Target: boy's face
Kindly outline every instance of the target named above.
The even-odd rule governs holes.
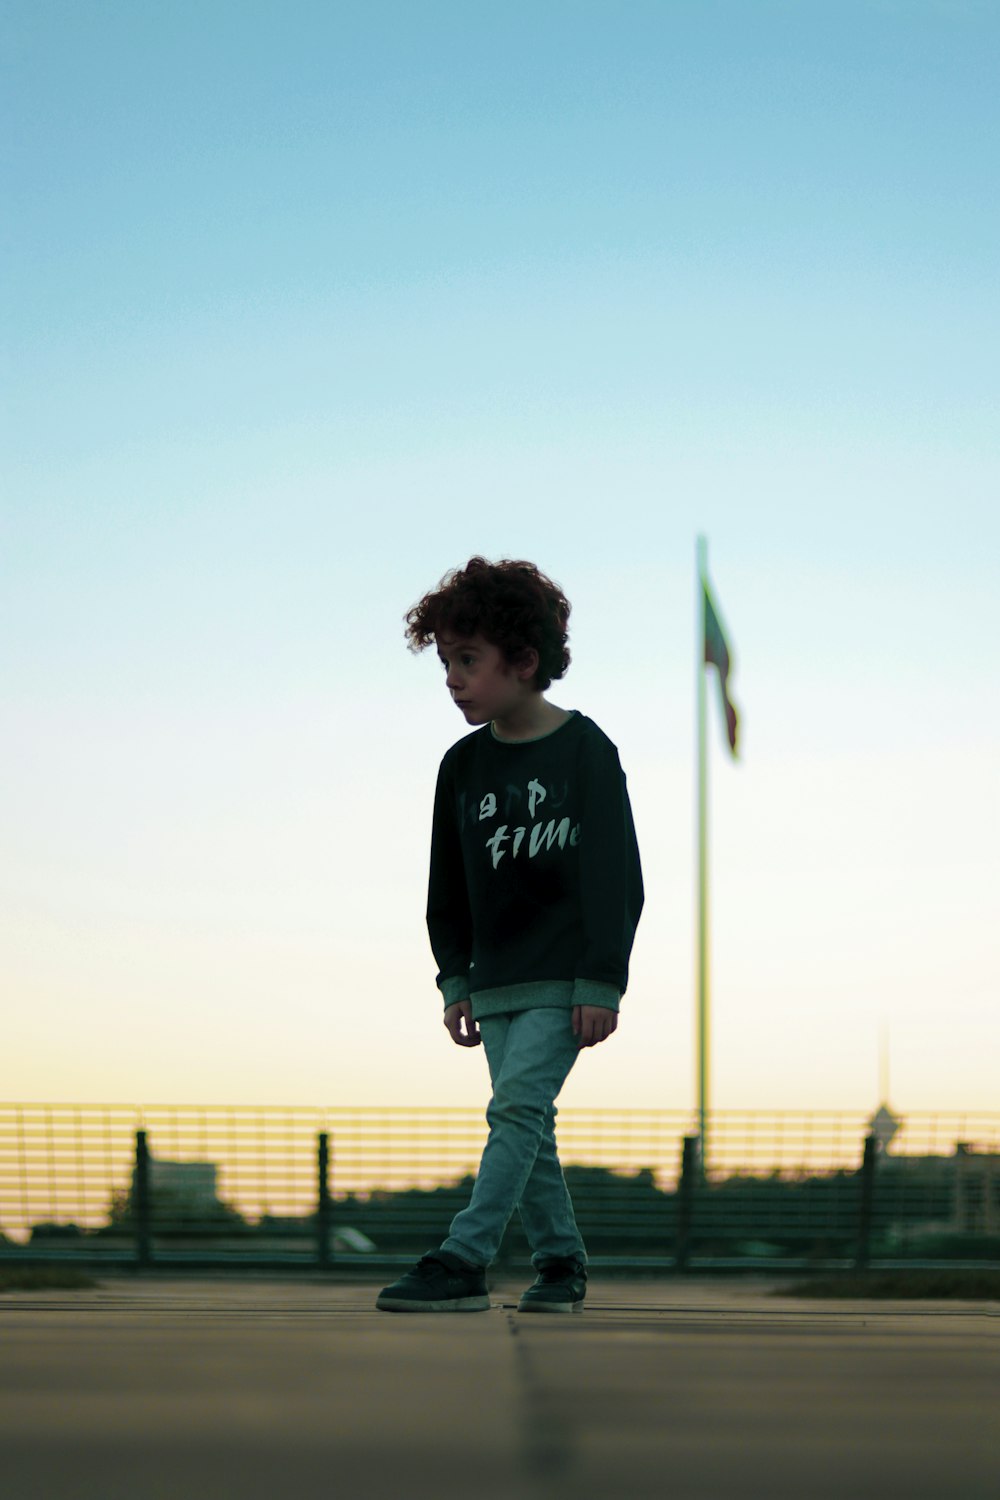
[[[499,647],[477,634],[470,637],[437,636],[438,657],[447,670],[446,685],[456,706],[461,710],[469,724],[482,725],[494,720],[504,720],[536,692],[533,685],[537,667],[537,658],[534,652],[529,653],[523,665],[515,666],[506,661]]]

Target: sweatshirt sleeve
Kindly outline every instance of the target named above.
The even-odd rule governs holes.
[[[469,997],[469,969],[472,945],[472,924],[461,844],[455,809],[454,785],[445,759],[440,767],[434,801],[427,914],[427,926],[432,950],[439,967],[436,983],[441,991],[446,1007]]]
[[[617,1000],[627,988],[629,959],[644,899],[639,854],[625,776],[614,744],[601,734],[587,741],[581,759],[583,794],[580,841],[580,883],[584,941],[576,969],[574,1003],[603,1005],[617,1010]]]

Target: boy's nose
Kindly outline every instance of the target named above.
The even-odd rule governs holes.
[[[455,691],[461,684],[461,677],[453,671],[449,671],[446,677],[446,686],[451,691]]]

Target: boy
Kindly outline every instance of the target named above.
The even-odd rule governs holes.
[[[554,1102],[581,1048],[602,1043],[613,1033],[644,892],[628,794],[616,748],[591,719],[547,702],[544,693],[568,668],[567,627],[570,606],[558,587],[531,563],[473,558],[408,612],[406,633],[413,651],[435,642],[453,701],[476,732],[461,738],[441,762],[434,805],[427,921],[448,1032],[459,1047],[484,1044],[494,1092],[487,1111],[489,1134],[469,1207],[456,1215],[444,1243],[378,1296],[376,1307],[389,1311],[476,1311],[490,1308],[485,1277],[515,1206],[519,1208],[538,1277],[519,1302],[521,1312],[581,1311],[586,1287],[586,1256],[556,1151]]]

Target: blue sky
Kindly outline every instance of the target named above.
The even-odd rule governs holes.
[[[682,1106],[693,1100],[693,541],[701,531],[736,658],[734,690],[745,716],[743,764],[712,763],[716,1104],[739,1107],[876,1104],[878,1028],[888,1025],[897,1108],[995,1108],[998,707],[990,645],[997,633],[998,11],[973,0],[539,4],[33,3],[6,6],[2,592],[5,783],[1,979],[15,1019],[2,1092],[39,1098],[475,1103],[484,1070],[443,1036],[421,920],[429,803],[438,757],[463,730],[430,661],[407,656],[400,616],[445,571],[474,553],[533,556],[572,598],[574,666],[552,700],[590,712],[619,744],[629,775],[650,892],[620,1033],[575,1072],[566,1102]]]

